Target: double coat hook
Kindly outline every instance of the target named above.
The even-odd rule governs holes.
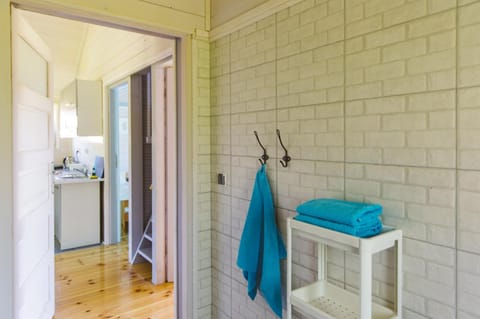
[[[292,159],[291,158],[288,154],[288,151],[284,145],[281,138],[280,131],[281,130],[277,129],[276,132],[277,135],[280,143],[285,153],[281,160],[280,161],[281,164],[284,168],[288,166],[288,162]]]
[[[254,134],[256,138],[258,143],[263,150],[263,154],[259,160],[262,165],[266,163],[269,158],[268,154],[266,153],[266,149],[262,144],[259,139],[257,131],[254,131]]]
[[[281,164],[284,168],[288,166],[288,162],[291,161],[291,157],[288,155],[288,151],[284,145],[282,139],[281,140],[280,130],[278,129],[277,128],[276,132],[279,142],[285,153],[281,160],[280,161]],[[259,160],[262,165],[266,163],[269,158],[268,153],[267,155],[266,149],[260,141],[257,131],[254,131],[254,134],[260,147],[262,148],[263,152],[263,154]]]

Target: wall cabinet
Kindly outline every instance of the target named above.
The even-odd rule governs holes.
[[[62,90],[60,102],[60,133],[61,137],[90,136],[99,136],[103,135],[102,86],[102,81],[79,80],[77,79]]]

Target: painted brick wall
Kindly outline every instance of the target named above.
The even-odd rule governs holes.
[[[381,203],[384,207],[384,222],[404,230],[404,319],[471,319],[480,317],[480,25],[480,0],[306,0],[211,43],[212,243],[212,288],[213,318],[274,318],[261,297],[253,302],[246,297],[245,283],[236,264],[237,251],[261,151],[252,132],[257,130],[271,157],[268,168],[281,228],[285,234],[285,218],[295,214],[295,207],[303,201],[317,197],[330,197]],[[358,287],[358,258],[330,248],[328,277],[334,283],[354,292]],[[389,306],[393,298],[393,254],[388,251],[375,256],[373,292],[376,300]],[[311,242],[294,240],[294,286],[313,281],[316,274],[316,248]],[[275,138],[275,128],[279,128],[293,160],[287,169],[277,162],[283,153]],[[226,174],[226,186],[216,185],[216,173]]]
[[[194,318],[199,319],[206,319],[211,318],[212,306],[212,299],[211,288],[212,282],[211,218],[211,184],[210,180],[211,172],[211,136],[210,81],[210,53],[208,40],[199,36],[195,36],[192,42],[192,63],[195,67],[193,69],[193,114],[192,118],[193,136],[193,205],[193,236],[194,270],[193,274]]]

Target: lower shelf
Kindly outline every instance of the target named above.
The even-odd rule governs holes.
[[[144,248],[139,248],[141,249],[137,252],[148,261],[151,263],[152,263],[152,247],[142,247]]]
[[[325,281],[319,281],[315,283],[292,291],[291,298],[291,302],[295,309],[305,314],[316,318],[320,315],[328,319],[357,319],[360,317],[359,310],[359,296],[331,284]],[[372,305],[372,319],[398,319],[394,311],[390,309],[374,303]]]

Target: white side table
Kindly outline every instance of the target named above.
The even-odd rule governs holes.
[[[302,222],[289,218],[287,224],[287,319],[292,319],[292,306],[300,312],[313,318],[344,319],[402,319],[401,309],[402,301],[402,231],[387,227],[378,235],[368,238],[361,238]],[[360,256],[360,290],[358,295],[328,283],[327,278],[327,256],[326,249],[328,245]],[[395,287],[394,308],[390,309],[381,305],[372,302],[372,260],[373,254],[387,249],[394,246],[396,263],[395,272]],[[318,277],[316,282],[292,291],[292,239],[294,235],[316,242],[318,247]]]

